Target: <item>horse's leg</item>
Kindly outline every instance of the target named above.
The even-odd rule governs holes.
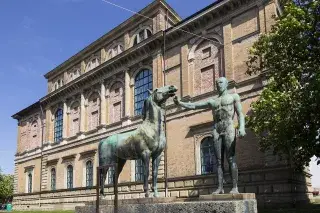
[[[106,175],[108,171],[108,169],[102,169],[100,175],[100,194],[104,196],[105,196],[104,192],[104,188],[106,177]]]
[[[118,180],[119,177],[121,172],[122,172],[124,166],[126,162],[126,161],[125,159],[117,158],[117,166],[118,164],[117,169],[117,177],[114,176],[114,180]]]
[[[153,182],[152,189],[154,192],[154,197],[159,197],[158,189],[157,186],[157,182],[158,170],[159,164],[161,160],[161,152],[159,155],[158,152],[156,156],[155,154],[152,159],[152,168]]]
[[[142,160],[144,164],[144,187],[145,197],[149,197],[148,181],[149,175],[149,170],[150,156],[150,152],[148,151],[144,151],[142,155]]]

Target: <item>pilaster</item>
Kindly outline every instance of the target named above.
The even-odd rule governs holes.
[[[130,78],[129,69],[126,69],[125,72],[125,115],[126,117],[131,115],[130,110],[130,96],[131,98],[130,93],[131,95],[130,90]]]
[[[181,47],[181,70],[182,86],[181,84],[182,92],[181,90],[182,97],[189,96],[190,96],[190,79],[188,65],[188,44],[185,44],[185,45]]]
[[[85,132],[85,117],[86,119],[85,112],[85,100],[84,95],[82,90],[81,94],[80,107],[80,131],[81,133]]]
[[[63,102],[63,139],[66,139],[67,138],[68,122],[67,123],[68,119],[67,110],[67,104],[65,99]]]
[[[104,81],[102,81],[100,82],[101,86],[101,90],[100,95],[101,103],[100,107],[101,115],[100,124],[102,125],[106,125],[106,108],[107,108],[106,104],[106,100],[105,93],[106,95],[106,90],[105,86]]]
[[[153,88],[163,87],[162,86],[164,85],[163,72],[163,59],[162,61],[163,55],[162,57],[161,51],[158,51],[157,53],[153,55]]]
[[[232,28],[230,20],[229,22],[224,23],[223,28],[224,47],[224,53],[225,75],[227,76],[225,76],[229,81],[234,80],[233,60],[233,55],[232,36]]]

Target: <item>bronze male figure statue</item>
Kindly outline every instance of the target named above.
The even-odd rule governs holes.
[[[230,193],[239,193],[237,185],[238,179],[238,170],[235,157],[235,148],[236,130],[233,122],[234,114],[236,113],[238,117],[239,126],[238,130],[238,134],[241,138],[246,134],[245,129],[245,125],[244,116],[242,112],[242,108],[239,95],[237,94],[229,94],[227,88],[228,84],[228,80],[223,77],[216,80],[216,86],[219,93],[218,98],[214,99],[210,99],[206,101],[197,103],[187,103],[179,101],[177,97],[174,98],[174,102],[179,105],[185,108],[194,110],[197,109],[211,109],[214,118],[213,131],[214,150],[217,162],[218,172],[218,189],[212,194],[220,194],[224,193],[223,184],[223,166],[224,152],[225,150],[229,166],[233,187]]]

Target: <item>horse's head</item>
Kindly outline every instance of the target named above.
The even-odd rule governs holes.
[[[168,85],[160,88],[155,89],[152,93],[153,97],[153,101],[159,106],[160,106],[166,102],[168,98],[175,96],[175,91],[176,93],[177,89],[176,87],[172,85]]]

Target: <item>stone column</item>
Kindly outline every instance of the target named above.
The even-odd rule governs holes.
[[[109,110],[110,104],[110,93],[109,86],[106,90],[105,96],[106,102],[106,109],[105,107],[106,111],[106,123],[109,124],[110,124]]]
[[[101,86],[101,90],[100,95],[101,102],[100,106],[101,108],[100,107],[101,115],[100,124],[102,125],[106,125],[106,96],[105,98],[106,91],[104,81],[102,81],[100,82]]]
[[[190,83],[189,78],[188,60],[188,44],[185,44],[185,45],[181,47],[181,74],[182,80],[181,91],[182,97],[189,96],[190,96],[190,88],[189,88]]]
[[[164,82],[163,81],[163,64],[161,51],[158,51],[157,53],[153,55],[153,88],[155,88],[162,87]]]
[[[85,132],[85,117],[86,119],[85,112],[85,100],[83,92],[81,94],[80,109],[80,132],[83,133]]]
[[[101,64],[105,62],[106,60],[106,53],[105,48],[102,48],[100,52],[100,62]]]
[[[45,109],[46,111],[46,132],[45,137],[46,135],[45,141],[47,142],[51,141],[50,142],[54,141],[52,139],[52,113],[50,109],[51,108],[47,108]]]
[[[130,112],[130,99],[131,95],[129,94],[131,94],[130,89],[130,78],[129,69],[126,69],[125,72],[125,117],[130,117],[131,113]]]
[[[67,137],[67,129],[68,121],[67,123],[68,118],[67,113],[67,104],[65,99],[63,102],[63,139],[66,139]]]

